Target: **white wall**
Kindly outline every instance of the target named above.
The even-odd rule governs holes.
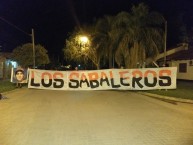
[[[193,80],[193,64],[191,67],[189,64],[190,60],[176,60],[178,61],[173,61],[169,62],[169,66],[173,67],[177,67],[177,79],[189,80]],[[187,72],[185,73],[179,72],[179,64],[182,63],[186,63],[187,67]]]

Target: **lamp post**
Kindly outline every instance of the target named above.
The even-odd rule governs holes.
[[[164,66],[166,66],[166,51],[167,47],[166,49],[167,45],[167,22],[164,18],[164,30],[165,28],[164,37]]]
[[[35,70],[35,46],[34,33],[34,29],[32,29],[32,35],[31,33],[32,40],[33,54],[33,67]]]
[[[87,57],[87,52],[89,45],[89,38],[88,37],[84,35],[80,35],[79,37],[78,35],[78,41],[80,49],[79,52],[80,57],[83,58],[84,63],[86,66],[86,62],[88,55]]]

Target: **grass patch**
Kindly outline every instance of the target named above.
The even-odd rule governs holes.
[[[191,81],[181,81],[181,80],[179,81],[178,79],[177,84],[177,89],[167,90],[150,90],[145,92],[161,95],[171,97],[173,97],[185,99],[189,99],[193,100],[193,82]]]
[[[7,80],[0,80],[0,93],[1,93],[13,90],[15,89],[15,84],[14,84]]]

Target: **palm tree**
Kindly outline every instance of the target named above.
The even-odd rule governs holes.
[[[113,16],[104,16],[104,17],[97,20],[95,27],[95,31],[93,35],[92,43],[93,47],[95,47],[97,51],[98,60],[101,60],[106,61],[107,57],[108,58],[109,64],[109,68],[112,68],[112,52],[114,48],[113,40],[114,38],[113,24],[114,18]]]
[[[162,16],[158,13],[153,12],[149,13],[148,7],[142,3],[141,3],[137,6],[133,6],[131,12],[132,13],[123,12],[119,13],[116,17],[115,25],[120,34],[119,38],[121,39],[117,48],[115,58],[118,65],[120,65],[124,62],[125,67],[128,68],[133,68],[137,67],[137,63],[141,64],[145,62],[147,58],[152,57],[150,58],[155,58],[158,54],[164,47],[163,27],[162,26],[164,21],[163,16]],[[149,63],[151,62],[146,62]]]

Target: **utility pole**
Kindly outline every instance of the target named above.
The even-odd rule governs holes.
[[[35,70],[35,46],[34,33],[34,29],[32,27],[32,35],[31,33],[32,40],[33,54],[33,67]]]
[[[167,47],[166,49],[167,45],[167,21],[165,19],[165,28],[164,41],[164,66],[166,66],[166,53],[167,49],[166,51]]]
[[[35,48],[34,35],[34,31],[32,27],[32,34],[29,34],[20,28],[15,25],[11,23],[5,19],[1,17],[0,16],[0,20],[4,21],[5,22],[16,29],[25,34],[32,37],[32,41],[33,53],[33,67],[35,70]]]

